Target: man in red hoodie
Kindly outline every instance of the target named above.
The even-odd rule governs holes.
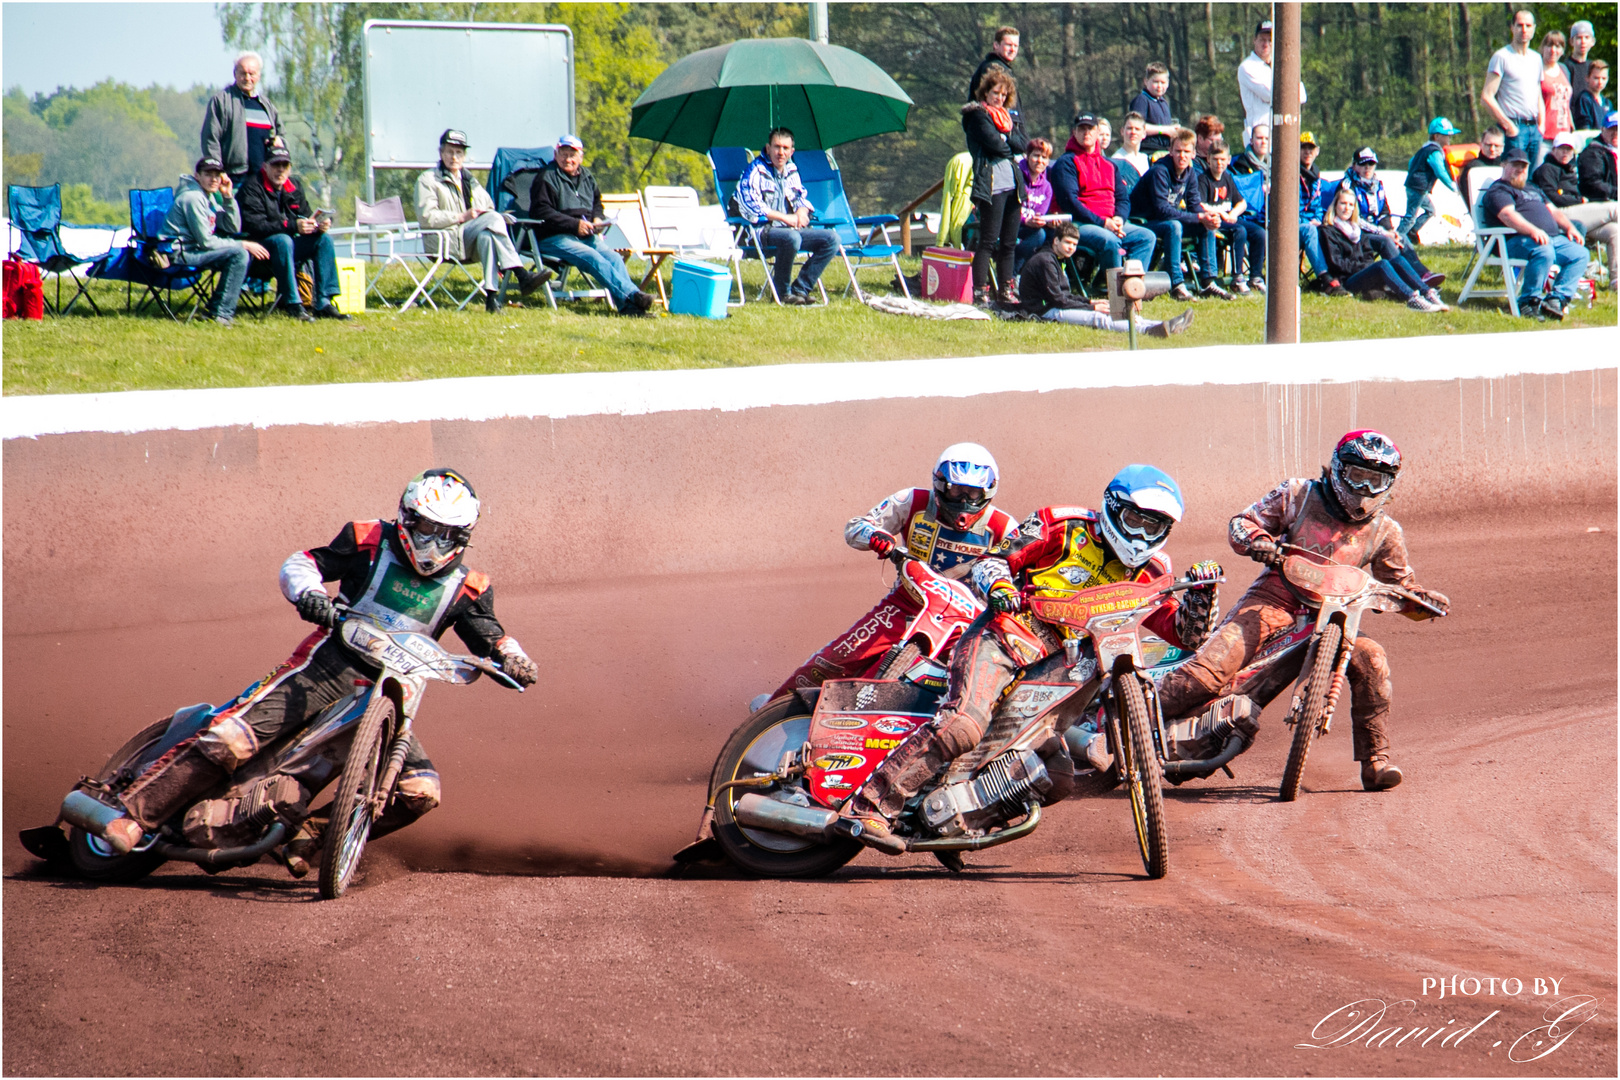
[[[1102,155],[1098,137],[1098,118],[1086,112],[1076,116],[1065,151],[1047,172],[1053,189],[1053,209],[1070,215],[1080,232],[1079,247],[1090,253],[1103,269],[1120,267],[1125,259],[1139,259],[1144,267],[1151,264],[1157,240],[1150,230],[1127,222],[1130,194],[1113,162]]]

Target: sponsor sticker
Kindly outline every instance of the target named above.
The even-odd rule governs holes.
[[[898,738],[865,738],[863,749],[872,749],[886,751],[894,749],[902,740]]]
[[[821,726],[836,730],[854,730],[865,726],[866,720],[857,717],[845,716],[832,716],[820,720]]]
[[[911,729],[912,723],[898,717],[882,717],[872,722],[870,726],[876,732],[889,735],[903,735]]]
[[[865,764],[866,759],[862,754],[850,752],[835,752],[822,755],[812,762],[815,767],[825,770],[851,770],[859,768]]]

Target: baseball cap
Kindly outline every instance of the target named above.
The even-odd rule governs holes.
[[[558,138],[555,147],[559,149],[566,147],[583,151],[583,144],[577,135],[571,134],[564,134]]]
[[[1370,163],[1375,165],[1380,162],[1375,152],[1369,147],[1363,147],[1355,153],[1354,162],[1357,165]]]
[[[1263,33],[1273,33],[1273,23],[1268,20],[1259,22],[1253,36],[1257,36]]]
[[[278,136],[272,136],[264,140],[265,150],[265,163],[288,162],[292,160],[285,140]]]
[[[1504,165],[1515,163],[1524,163],[1528,164],[1530,159],[1525,151],[1519,147],[1515,147],[1507,150],[1502,156],[1501,160]]]
[[[1096,126],[1101,122],[1096,115],[1085,112],[1076,114],[1071,127]]]
[[[1605,129],[1620,126],[1620,110],[1609,112],[1604,124]]]
[[[1301,132],[1300,137],[1300,144],[1318,147],[1320,145],[1313,132],[1306,130]]]
[[[465,148],[470,147],[470,143],[465,133],[457,129],[447,129],[441,134],[439,145],[450,145]]]
[[[1441,134],[1446,135],[1456,135],[1462,132],[1457,128],[1447,118],[1442,116],[1434,119],[1429,125],[1428,132],[1431,135]]]
[[[194,173],[200,173],[206,170],[222,173],[226,172],[225,166],[219,159],[212,157],[203,157],[198,160],[194,168]]]
[[[1553,141],[1554,148],[1566,146],[1573,148],[1577,148],[1577,141],[1571,133],[1564,132],[1557,135]]]

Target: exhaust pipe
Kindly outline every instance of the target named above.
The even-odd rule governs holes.
[[[1234,732],[1228,739],[1225,746],[1216,756],[1207,759],[1161,762],[1161,768],[1166,777],[1202,779],[1209,776],[1232,760],[1247,748],[1248,740],[1242,733]]]
[[[786,803],[751,792],[741,796],[734,805],[733,816],[739,826],[821,840],[829,840],[835,837],[834,827],[840,818],[834,810],[815,807],[803,807]]]
[[[61,805],[60,819],[92,835],[100,836],[107,825],[125,815],[123,811],[111,807],[80,790],[76,789],[68,794]]]

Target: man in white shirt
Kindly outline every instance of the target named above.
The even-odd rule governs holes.
[[[1272,83],[1273,29],[1271,21],[1263,21],[1258,25],[1253,40],[1253,50],[1240,65],[1238,71],[1238,82],[1241,100],[1245,114],[1243,144],[1248,145],[1252,130],[1257,123],[1272,124]],[[1308,98],[1302,81],[1300,87],[1300,105],[1304,105]]]
[[[1522,9],[1514,14],[1511,42],[1493,53],[1489,62],[1481,99],[1505,134],[1506,150],[1523,149],[1532,163],[1540,161],[1541,135],[1545,105],[1541,90],[1543,59],[1539,52],[1530,47],[1536,25],[1534,15]]]

